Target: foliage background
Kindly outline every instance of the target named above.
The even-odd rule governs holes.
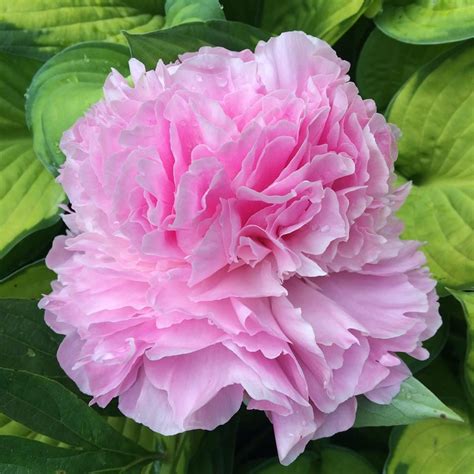
[[[301,474],[313,473],[394,474],[474,474],[474,292],[474,39],[474,3],[469,0],[223,0],[223,8],[214,0],[119,0],[0,0],[0,473],[82,473],[86,472],[188,474],[204,473]],[[59,340],[44,324],[35,300],[48,291],[54,276],[42,262],[54,236],[66,231],[59,219],[58,205],[66,202],[60,186],[53,179],[64,157],[58,147],[60,136],[101,94],[101,87],[112,66],[127,75],[127,62],[131,55],[153,68],[158,58],[173,62],[179,54],[209,44],[237,50],[255,47],[256,41],[295,28],[331,42],[340,56],[352,62],[351,74],[364,98],[375,98],[379,110],[402,130],[397,171],[400,182],[411,180],[414,188],[399,215],[406,223],[405,237],[427,242],[424,249],[438,284],[444,326],[428,344],[432,354],[428,362],[409,362],[418,379],[459,415],[460,419],[421,385],[407,385],[388,411],[359,413],[358,426],[333,438],[311,443],[305,453],[287,469],[277,464],[271,426],[262,414],[242,410],[232,421],[212,432],[193,432],[174,437],[161,437],[121,416],[114,405],[104,410],[87,407],[88,399],[77,391],[58,366],[55,355]]]

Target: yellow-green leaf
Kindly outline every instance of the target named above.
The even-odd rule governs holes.
[[[474,42],[470,41],[461,44],[438,57],[415,73],[404,85],[389,106],[388,119],[401,129],[402,135],[399,145],[398,171],[406,178],[413,180],[414,186],[399,214],[406,226],[404,237],[427,243],[423,248],[427,256],[430,269],[442,285],[457,288],[465,288],[474,285],[474,91],[472,87],[474,79]]]
[[[225,20],[223,9],[218,0],[167,0],[165,6],[166,18],[165,27],[173,27],[185,23],[200,21],[217,20]]]
[[[99,100],[103,95],[103,83],[113,67],[127,75],[128,68],[129,52],[125,46],[102,42],[87,42],[72,46],[59,53],[45,63],[35,75],[27,94],[26,110],[28,123],[33,132],[34,149],[37,156],[50,171],[55,175],[57,167],[64,161],[64,156],[58,146],[62,135],[87,109],[91,105]]]
[[[164,25],[164,0],[4,0],[0,0],[0,49],[14,53],[35,58],[46,59],[62,49],[79,42],[101,40],[126,43],[121,30],[137,33],[156,30]]]
[[[464,311],[467,328],[467,342],[466,347],[465,372],[464,372],[467,388],[471,396],[474,400],[474,292],[468,292],[449,290],[452,295],[459,301]]]
[[[468,0],[385,0],[380,14],[375,17],[376,24],[385,34],[403,42],[419,44],[433,44],[457,41],[474,37],[474,2]]]
[[[293,30],[301,30],[307,33],[325,40],[333,44],[350,28],[372,3],[370,0],[266,0],[264,3],[261,28],[276,33]]]
[[[467,424],[445,420],[425,420],[409,426],[403,429],[397,429],[391,438],[391,452],[386,467],[386,474],[472,474],[474,464],[474,434],[471,427]]]
[[[49,226],[58,220],[58,205],[63,199],[61,188],[34,155],[30,134],[25,124],[24,109],[24,95],[33,75],[40,65],[37,61],[0,52],[0,127],[0,258],[4,257],[22,238],[38,230]]]

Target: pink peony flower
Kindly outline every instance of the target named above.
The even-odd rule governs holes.
[[[416,242],[399,240],[402,225],[393,215],[408,194],[408,185],[395,189],[393,166],[396,155],[396,132],[376,111],[373,100],[362,100],[347,75],[349,67],[325,42],[295,31],[258,44],[255,53],[205,47],[167,66],[160,62],[151,72],[135,59],[130,60],[132,85],[114,70],[104,85],[104,97],[63,136],[61,147],[67,157],[59,177],[73,208],[63,218],[70,230],[67,235],[57,237],[46,262],[58,275],[51,294],[41,300],[49,326],[65,336],[58,355],[62,368],[101,407],[118,397],[121,412],[166,436],[197,428],[210,430],[228,421],[241,405],[264,411],[273,424],[280,461],[288,465],[310,441],[348,429],[354,422],[358,394],[380,404],[388,404],[410,372],[396,354],[405,353],[422,360],[428,355],[421,342],[433,335],[440,324],[434,287]]]

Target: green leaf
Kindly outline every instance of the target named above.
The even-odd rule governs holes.
[[[198,50],[201,46],[220,46],[231,50],[238,51],[249,48],[253,49],[259,41],[268,39],[270,35],[258,29],[242,23],[214,20],[206,22],[189,23],[175,27],[141,35],[134,35],[126,34],[132,56],[144,63],[147,69],[154,69],[159,59],[166,63],[175,61],[179,54]]]
[[[88,450],[69,449],[57,447],[33,440],[11,436],[0,436],[0,471],[4,474],[35,474],[68,473],[74,474],[106,472],[110,474],[141,472],[134,469],[146,463],[152,456],[138,456],[120,452],[94,449]]]
[[[452,44],[432,45],[414,45],[396,41],[376,29],[368,37],[360,54],[357,66],[356,78],[361,95],[365,98],[370,98],[374,100],[380,110],[384,110],[396,92],[410,76],[422,66],[453,46]]]
[[[277,459],[271,459],[262,463],[250,470],[248,474],[308,474],[319,473],[319,468],[321,464],[320,456],[312,452],[305,452],[298,457],[290,466],[282,466]]]
[[[113,428],[99,415],[86,404],[63,386],[55,381],[29,372],[0,368],[0,411],[10,418],[23,424],[32,430],[73,446],[78,446],[89,450],[97,449],[115,452],[121,452],[133,455],[147,453],[144,449],[121,435]]]
[[[374,467],[364,458],[355,452],[338,446],[327,445],[323,447],[316,452],[307,451],[299,456],[293,463],[286,467],[281,465],[277,459],[272,459],[261,464],[250,471],[249,474],[331,474],[341,473],[362,474],[376,474]]]
[[[56,354],[61,341],[61,337],[49,329],[44,322],[43,312],[37,306],[37,301],[5,299],[0,299],[0,367],[23,370],[48,377],[57,381],[76,394],[87,403],[91,398],[79,392],[72,380],[68,378],[59,365],[57,359]],[[102,415],[116,416],[119,412],[114,402],[102,409],[94,405],[94,409]]]
[[[392,427],[366,427],[364,428],[351,429],[337,435],[333,438],[337,443],[354,451],[368,461],[376,470],[378,474],[382,473],[388,454],[388,446]],[[324,444],[328,441],[322,440],[313,445]],[[346,473],[342,470],[341,474]]]
[[[0,413],[0,434],[1,436],[5,435],[9,435],[21,437],[27,437],[31,431],[26,427],[12,420],[4,415]]]
[[[457,299],[463,308],[467,326],[467,342],[465,364],[465,370],[464,372],[466,383],[470,396],[474,398],[474,292],[463,292],[461,291],[449,290],[452,295]]]
[[[400,358],[405,362],[410,369],[411,373],[414,374],[418,372],[433,362],[438,356],[443,349],[447,341],[449,335],[450,321],[449,316],[443,314],[443,323],[434,336],[423,342],[423,347],[429,351],[429,357],[424,360],[415,359],[405,354],[399,354]]]
[[[220,474],[232,474],[234,465],[234,460],[236,437],[238,425],[238,415],[235,415],[230,421],[210,432],[204,432],[195,450],[194,455],[190,456],[187,474],[201,474],[205,473]]]
[[[53,178],[36,158],[32,148],[32,139],[27,136],[15,136],[9,131],[1,130],[2,136],[0,140],[0,174],[2,182],[0,186],[0,227],[2,231],[0,235],[0,258],[4,257],[21,239],[36,231],[52,225],[58,220],[58,206],[63,200],[63,194],[59,185],[55,183]]]
[[[162,444],[161,440],[162,436],[153,432],[148,428],[143,425],[137,423],[130,419],[123,416],[106,417],[107,423],[120,433],[135,443],[141,446],[148,451],[154,452],[158,452],[162,451]],[[0,436],[7,435],[12,436],[16,436],[46,443],[51,445],[69,448],[71,446],[33,431],[20,423],[14,421],[0,413]]]
[[[375,17],[375,23],[385,34],[403,42],[418,44],[432,44],[452,42],[474,37],[474,3],[470,0],[437,0],[433,1],[419,0],[385,0],[380,14]]]
[[[36,155],[52,173],[56,173],[56,169],[64,160],[64,156],[59,148],[59,144],[62,134],[93,104],[102,98],[104,81],[113,67],[128,76],[129,53],[126,47],[109,43],[92,42],[79,44],[66,49],[47,61],[35,75],[27,94],[26,111],[28,123],[33,132],[34,148]]]
[[[391,103],[387,112],[389,121],[394,123],[402,130],[402,137],[399,143],[399,157],[396,164],[398,170],[405,178],[413,180],[414,186],[405,204],[399,213],[406,227],[403,237],[428,243],[423,248],[427,257],[430,269],[442,285],[455,288],[469,287],[474,284],[474,188],[474,122],[471,117],[474,106],[474,95],[472,89],[472,80],[474,76],[474,42],[466,42],[441,55],[415,73],[404,85]]]
[[[129,473],[133,471],[133,465],[142,465],[152,462],[159,464],[162,463],[153,456],[147,456],[143,459],[139,458],[132,458],[127,455],[121,455],[117,458],[114,454],[96,451],[88,451],[85,456],[81,456],[79,459],[87,460],[89,469],[110,468],[117,463],[118,467],[122,468],[124,463],[132,465],[126,472]],[[48,445],[65,448],[71,448],[71,446],[41,434],[35,432],[23,425],[10,419],[4,415],[0,413],[0,446],[2,446],[3,436],[13,436],[48,444]],[[133,441],[153,452],[159,451],[155,443],[141,443],[144,439],[143,434],[148,430],[146,439],[152,438],[156,441],[157,435],[144,427],[135,423],[131,420],[124,417],[109,417],[106,421],[112,426]],[[76,466],[75,462],[69,464],[67,472],[82,472],[82,465]],[[58,463],[59,459],[50,459],[51,468],[55,467],[56,470],[64,466]],[[75,447],[75,454],[67,451],[58,452],[65,457],[73,456],[79,453]],[[14,466],[25,466],[18,458]],[[0,452],[0,467],[4,467],[2,465],[5,461]],[[33,466],[36,468],[36,464],[40,464],[39,460],[32,459]],[[45,454],[49,454],[51,458],[55,458],[51,451],[46,450]],[[33,449],[45,449],[40,448],[36,445],[27,445],[33,447]],[[104,465],[101,459],[107,460],[108,465]],[[139,432],[139,436],[135,435]]]
[[[166,18],[165,27],[173,27],[185,23],[212,20],[225,20],[225,18],[222,7],[218,0],[167,0],[165,6]]]
[[[152,431],[147,427],[138,423],[131,419],[124,416],[113,416],[111,417],[107,417],[107,423],[120,433],[135,443],[141,446],[148,451],[155,452],[161,450],[162,440],[161,441],[162,436]]]
[[[442,355],[431,364],[417,374],[417,378],[444,403],[458,413],[463,419],[467,419],[468,415],[468,405],[464,389],[461,383],[460,367],[457,361],[451,359],[453,349],[448,344]]]
[[[194,430],[171,436],[160,436],[161,448],[166,454],[166,459],[161,463],[160,467],[159,474],[190,474],[189,469],[194,468],[189,464],[196,461],[191,461],[199,446],[202,439],[207,433],[202,430]],[[203,466],[203,468],[199,470],[199,474],[217,474],[212,471],[207,471],[207,466]]]
[[[386,465],[385,474],[467,474],[473,472],[474,460],[474,434],[471,427],[467,424],[443,420],[425,420],[401,429],[395,429],[391,439],[391,452]]]
[[[364,16],[371,19],[377,15],[382,10],[383,6],[383,0],[373,0],[370,5],[367,9],[364,14]]]
[[[66,444],[58,441],[41,434],[35,432],[31,430],[25,426],[19,423],[12,420],[4,415],[0,413],[0,436],[15,436],[23,438],[26,438],[48,444],[53,446],[70,447]]]
[[[237,1],[233,0],[221,0],[221,2],[224,7],[225,16],[228,20],[246,23],[255,26],[259,27],[261,23],[261,16],[262,16],[264,0],[241,0]]]
[[[0,367],[25,370],[56,379],[67,379],[59,365],[55,356],[62,337],[49,329],[44,322],[43,313],[37,306],[37,302],[29,300],[16,300],[0,299]]]
[[[349,62],[351,66],[351,72],[352,76],[357,65],[362,48],[369,34],[374,28],[373,22],[367,18],[363,16],[335,43],[333,47],[339,57]]]
[[[285,1],[277,0],[265,0],[262,18],[262,28],[275,33],[294,30],[300,30],[324,40],[331,44],[335,43],[357,20],[371,4],[371,0],[289,0]]]
[[[321,465],[317,474],[334,474],[338,473],[363,474],[376,474],[375,468],[362,456],[351,450],[336,446],[329,445],[321,448],[319,452],[321,459],[320,461]]]
[[[136,33],[156,30],[164,25],[164,0],[38,0],[34,2],[27,0],[0,0],[0,49],[33,58],[46,59],[62,49],[76,43],[85,41],[104,40],[125,43],[122,30]]]
[[[402,385],[400,391],[393,399],[389,405],[381,405],[371,402],[363,396],[358,399],[358,407],[356,420],[354,426],[356,427],[373,426],[390,426],[408,424],[427,418],[439,418],[463,421],[458,415],[445,405],[429,390],[420,382],[413,377],[409,377]]]
[[[43,260],[51,248],[54,237],[65,232],[65,227],[62,221],[60,220],[53,225],[29,234],[17,243],[4,257],[0,259],[0,283],[8,278],[13,276],[16,272],[32,264]],[[44,168],[43,172],[48,175],[51,174]]]
[[[50,270],[42,263],[37,263],[23,269],[6,280],[0,283],[0,298],[36,299],[39,299],[42,295],[51,291],[51,283],[56,277],[55,273]]]
[[[24,113],[24,95],[33,75],[40,65],[37,61],[18,57],[0,52],[0,127],[0,261],[3,274],[4,264],[2,260],[19,241],[30,234],[51,225],[58,220],[58,205],[64,198],[60,187],[34,156],[30,135],[26,127]]]

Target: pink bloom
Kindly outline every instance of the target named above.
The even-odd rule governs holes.
[[[434,287],[417,243],[399,240],[402,225],[393,215],[408,194],[408,185],[395,189],[393,166],[396,155],[396,132],[376,111],[373,101],[361,99],[347,75],[349,67],[324,41],[292,31],[241,53],[207,47],[148,72],[135,58],[130,61],[132,86],[114,70],[104,85],[105,97],[64,134],[61,146],[67,158],[59,177],[74,210],[64,216],[69,235],[57,237],[46,262],[58,275],[51,294],[41,300],[49,326],[66,336],[57,355],[65,372],[102,407],[118,396],[120,411],[165,436],[197,428],[210,430],[228,421],[244,402],[248,409],[264,410],[273,425],[281,463],[290,464],[310,440],[348,429],[354,422],[357,394],[387,405],[410,372],[396,354],[403,352],[423,360],[428,355],[421,342],[433,335],[440,324]]]

